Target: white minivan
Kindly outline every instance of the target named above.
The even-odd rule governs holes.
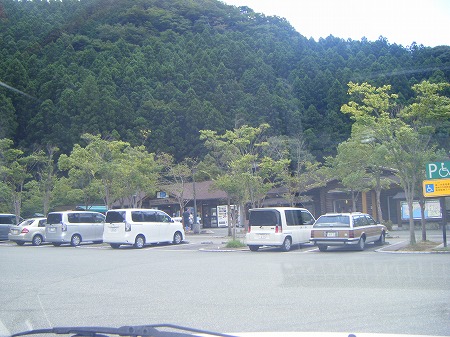
[[[153,244],[167,242],[171,242],[174,244],[180,244],[184,239],[184,231],[182,223],[174,221],[171,217],[164,212],[156,209],[115,209],[110,210],[106,213],[105,228],[103,235],[103,242],[109,243],[112,248],[118,248],[122,245],[132,245],[136,248],[141,248],[147,244]]]
[[[103,238],[103,232],[105,216],[102,214],[97,212],[83,211],[66,211],[62,212],[52,212],[47,215],[47,221],[45,227],[45,233],[46,241],[52,243],[55,247],[65,243],[69,243],[73,246],[78,246],[83,241],[90,241],[96,243],[101,243]]]
[[[311,213],[306,208],[280,207],[274,207],[272,208],[257,208],[249,210],[249,221],[248,232],[246,235],[246,243],[251,251],[256,251],[262,246],[276,246],[280,247],[282,251],[289,251],[294,243],[295,244],[309,243],[311,232],[315,219]]]

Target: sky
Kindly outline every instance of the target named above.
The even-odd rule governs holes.
[[[441,45],[450,45],[450,0],[334,0],[220,0],[228,5],[241,6],[248,6],[256,12],[270,16],[274,15],[286,18],[295,29],[302,35],[308,38],[313,37],[317,42],[320,37],[325,38],[330,35],[345,39],[361,40],[365,36],[370,42],[378,39],[380,35],[386,38],[390,44],[400,44],[405,47],[409,46],[414,42],[430,47]]]

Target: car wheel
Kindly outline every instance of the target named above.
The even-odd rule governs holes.
[[[258,251],[260,247],[261,246],[255,245],[249,245],[249,249],[252,251]]]
[[[59,247],[63,244],[62,243],[56,242],[52,242],[53,246],[58,247]]]
[[[318,245],[319,250],[322,252],[328,251],[327,250],[328,246],[324,245]]]
[[[26,243],[23,241],[15,241],[16,244],[20,246],[22,246]]]
[[[358,247],[357,247],[359,251],[363,251],[365,248],[365,237],[361,237],[358,243]]]
[[[291,240],[289,237],[286,237],[282,244],[281,249],[284,252],[288,252],[291,248],[292,241]]]
[[[81,242],[82,239],[81,238],[78,234],[76,234],[72,236],[70,244],[75,247],[75,246],[79,246]]]
[[[182,235],[181,233],[177,231],[174,235],[172,243],[175,244],[180,244],[182,241]]]
[[[145,240],[143,236],[142,235],[138,235],[135,240],[134,247],[138,249],[144,248],[143,247],[145,243]]]
[[[380,245],[381,246],[385,244],[385,234],[386,233],[382,232],[379,239],[376,241],[375,242],[376,245]]]
[[[111,248],[116,249],[118,249],[120,246],[120,244],[114,243],[110,243]]]
[[[43,240],[43,239],[41,235],[35,235],[32,240],[32,243],[34,246],[38,246],[42,244]]]

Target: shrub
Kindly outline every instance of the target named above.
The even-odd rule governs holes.
[[[237,239],[233,240],[230,240],[226,245],[227,248],[241,248],[247,246],[239,240],[235,240]]]

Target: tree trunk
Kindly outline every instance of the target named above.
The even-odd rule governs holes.
[[[427,240],[426,229],[425,209],[425,199],[424,201],[422,197],[419,202],[421,211],[421,227],[422,241],[426,241]]]
[[[414,220],[413,215],[413,195],[409,195],[409,194],[414,192],[410,192],[408,193],[406,193],[407,202],[408,206],[409,216],[409,225],[410,239],[410,243],[411,245],[416,244]]]
[[[232,237],[232,232],[231,215],[231,202],[230,198],[227,198],[227,214],[228,232],[228,236]]]
[[[351,211],[354,212],[356,211],[356,202],[355,193],[352,189],[351,193],[352,197],[352,207]]]
[[[381,206],[381,188],[380,175],[377,175],[376,180],[377,181],[376,186],[375,192],[376,192],[377,213],[377,215],[379,223],[381,223],[383,222],[383,218]]]

